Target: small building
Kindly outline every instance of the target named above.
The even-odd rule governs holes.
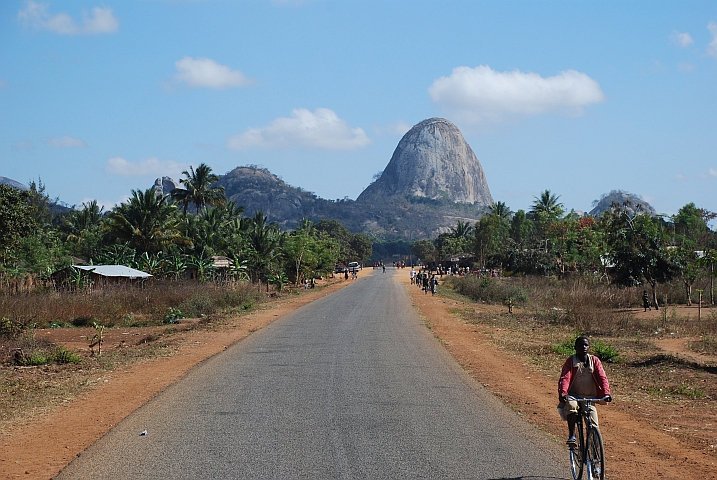
[[[86,271],[94,287],[102,287],[107,285],[124,284],[130,284],[152,277],[152,275],[139,270],[122,265],[75,265],[57,272],[51,276],[57,284],[69,285],[72,281],[71,268]]]

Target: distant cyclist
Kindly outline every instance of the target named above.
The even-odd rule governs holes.
[[[589,339],[584,336],[579,336],[574,343],[576,354],[568,358],[563,366],[558,386],[560,403],[557,408],[561,411],[561,417],[568,422],[569,437],[566,443],[571,447],[577,446],[575,434],[575,427],[578,420],[578,402],[566,399],[567,395],[579,398],[602,398],[607,396],[606,402],[611,402],[609,383],[602,365],[600,359],[587,353],[590,347]],[[594,425],[598,427],[598,417],[596,409],[592,405],[591,410],[591,418]]]

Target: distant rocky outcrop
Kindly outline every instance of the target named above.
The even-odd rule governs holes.
[[[421,198],[487,206],[494,204],[482,166],[456,126],[448,120],[440,118],[431,118],[417,124],[403,136],[395,150],[390,161],[380,177],[365,189],[357,199],[357,202],[376,202],[388,197]]]
[[[29,188],[28,186],[16,181],[9,178],[0,176],[0,184],[4,184],[22,190],[28,190]]]
[[[177,182],[169,176],[165,176],[156,179],[154,184],[152,188],[153,188],[157,195],[163,195],[161,196],[169,195],[173,189],[177,188],[181,188],[181,184]]]
[[[593,202],[593,207],[589,214],[598,218],[604,212],[610,210],[612,204],[616,203],[624,208],[633,215],[636,213],[646,213],[652,216],[656,216],[657,212],[650,204],[637,195],[619,190],[614,190],[607,194],[603,194],[600,199]]]

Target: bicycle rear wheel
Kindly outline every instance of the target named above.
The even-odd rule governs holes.
[[[588,434],[587,443],[587,458],[584,460],[587,465],[588,475],[588,480],[604,480],[604,447],[601,434],[598,428],[594,427]]]
[[[577,447],[569,449],[571,467],[571,471],[574,480],[580,480],[582,477],[584,460],[583,456],[584,448],[583,423],[582,419],[580,416],[576,425],[577,429],[576,435],[578,443]]]

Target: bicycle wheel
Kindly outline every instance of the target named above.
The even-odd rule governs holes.
[[[574,480],[580,480],[582,476],[584,460],[583,456],[584,448],[583,423],[582,419],[580,416],[576,424],[577,430],[576,435],[578,443],[577,447],[573,448],[570,448],[569,453],[570,456],[571,470]]]
[[[604,480],[604,447],[601,434],[598,428],[594,427],[588,434],[587,443],[587,456],[586,461],[588,473],[588,480]]]

